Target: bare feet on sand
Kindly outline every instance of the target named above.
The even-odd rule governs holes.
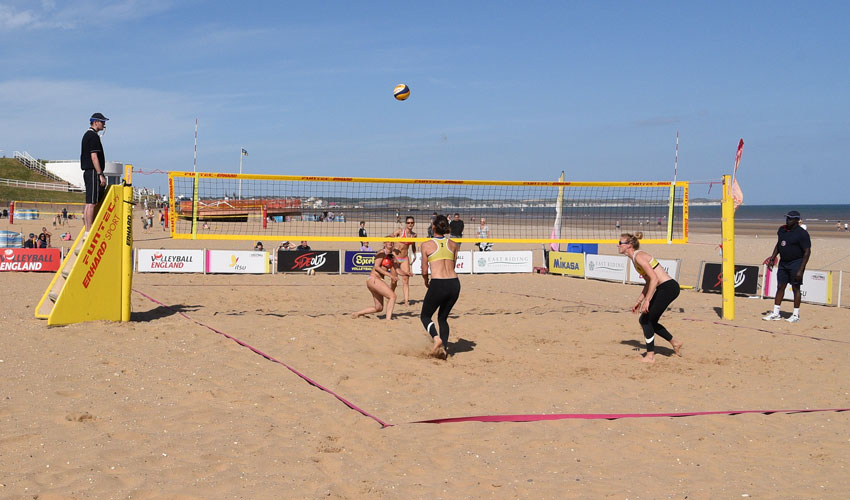
[[[682,356],[681,351],[682,345],[683,347],[683,343],[682,341],[678,341],[674,339],[671,339],[671,343],[673,347],[675,354],[680,357]]]
[[[654,363],[655,361],[655,357],[654,353],[650,352],[646,352],[642,359],[642,362],[647,363]]]
[[[442,342],[442,340],[438,337],[434,337],[434,344],[432,349],[429,354],[433,357],[440,359],[447,359],[447,354]]]

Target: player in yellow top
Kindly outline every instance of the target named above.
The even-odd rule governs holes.
[[[681,349],[683,342],[676,340],[658,321],[665,310],[678,296],[680,292],[679,284],[672,278],[668,274],[655,258],[639,249],[642,233],[638,232],[633,235],[628,233],[621,234],[618,245],[618,251],[632,260],[635,268],[644,279],[646,283],[632,311],[641,313],[639,320],[644,333],[646,345],[646,355],[642,358],[644,362],[651,363],[655,362],[654,345],[654,338],[656,333],[672,344],[675,354],[681,356]]]
[[[460,290],[460,282],[455,271],[455,265],[459,246],[447,236],[450,231],[448,220],[444,215],[437,215],[432,224],[434,238],[421,244],[422,256],[422,274],[427,291],[422,304],[420,319],[423,325],[434,341],[430,355],[444,359],[447,357],[449,330],[447,319],[459,296]],[[439,331],[432,320],[433,313],[438,310]]]

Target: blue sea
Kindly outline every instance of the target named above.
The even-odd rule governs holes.
[[[744,204],[739,207],[735,214],[735,221],[771,222],[784,223],[786,212],[793,210],[800,212],[802,221],[810,221],[833,222],[837,221],[850,222],[850,205],[846,204],[814,205],[748,205]],[[702,221],[721,220],[721,209],[720,205],[704,206],[698,206],[690,205],[689,210],[690,220]]]

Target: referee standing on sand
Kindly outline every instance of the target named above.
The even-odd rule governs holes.
[[[90,118],[90,126],[82,138],[80,159],[85,185],[85,204],[84,213],[85,233],[87,237],[93,223],[96,207],[102,200],[107,182],[104,172],[105,164],[105,157],[99,133],[105,130],[105,125],[108,120],[102,113],[94,113]]]
[[[794,295],[794,306],[793,313],[786,321],[793,323],[799,322],[799,311],[801,300],[801,288],[804,272],[811,253],[811,241],[808,232],[800,226],[800,212],[793,210],[786,214],[786,224],[780,227],[778,231],[778,240],[771,256],[765,260],[764,264],[771,268],[775,265],[777,254],[781,257],[776,275],[777,279],[777,286],[773,312],[761,318],[768,321],[781,319],[780,310],[786,287],[790,282]]]

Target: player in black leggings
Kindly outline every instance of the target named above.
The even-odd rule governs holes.
[[[455,264],[457,256],[458,244],[446,237],[450,230],[446,216],[438,215],[432,223],[434,238],[423,243],[421,247],[423,257],[422,261],[422,274],[425,284],[428,290],[423,301],[420,317],[423,325],[434,341],[430,355],[444,359],[447,357],[448,338],[450,329],[447,319],[460,294],[460,282],[455,271]],[[432,320],[433,314],[439,309],[437,320],[439,330]]]
[[[666,328],[659,323],[659,319],[669,306],[678,296],[680,292],[679,284],[659,265],[658,261],[647,253],[639,249],[642,232],[633,235],[627,233],[621,234],[617,250],[631,259],[637,272],[643,277],[646,283],[637,302],[632,308],[632,312],[640,312],[639,322],[643,330],[646,344],[646,353],[643,358],[644,362],[652,363],[655,361],[654,344],[655,334],[659,335],[672,344],[675,354],[681,356],[682,342],[673,338]]]

